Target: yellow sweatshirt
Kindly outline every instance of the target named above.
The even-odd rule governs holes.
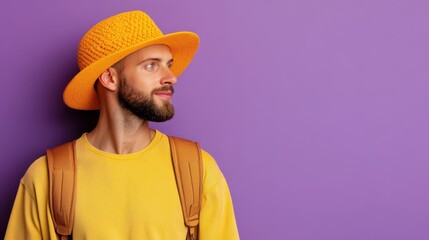
[[[74,240],[86,239],[93,240],[122,240],[126,239],[151,240],[178,240],[186,238],[187,229],[184,222],[173,169],[171,161],[169,144],[167,136],[157,130],[155,136],[147,147],[136,153],[120,155],[101,151],[90,144],[87,139],[85,134],[76,141],[77,175],[76,208],[73,235]],[[48,178],[46,160],[45,155],[35,161],[29,168],[21,181],[7,228],[5,240],[18,240],[57,239],[50,213],[48,197]],[[214,159],[207,152],[203,151],[204,176],[203,181],[203,194],[202,207],[200,215],[200,240],[232,240],[239,239],[230,193],[226,182]]]

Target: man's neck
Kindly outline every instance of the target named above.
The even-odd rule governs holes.
[[[100,117],[96,127],[87,136],[89,142],[97,148],[103,151],[119,154],[127,154],[139,151],[146,147],[151,141],[155,134],[154,130],[149,128],[148,122],[141,119],[130,113],[114,114],[107,114],[100,111]]]

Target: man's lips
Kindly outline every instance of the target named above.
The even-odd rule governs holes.
[[[171,99],[171,98],[173,94],[173,92],[171,91],[156,91],[154,94],[162,98],[167,99]]]

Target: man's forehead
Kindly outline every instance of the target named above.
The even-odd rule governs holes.
[[[143,58],[160,58],[164,59],[164,58],[169,60],[172,58],[172,54],[170,49],[169,46],[161,44],[155,44],[157,45],[153,45],[147,46],[136,51],[129,55],[127,56],[129,57],[134,56],[132,57]]]
[[[118,69],[122,68],[125,62],[129,62],[130,61],[138,63],[147,59],[158,59],[160,60],[170,62],[168,61],[173,61],[173,57],[171,52],[169,46],[162,44],[155,44],[157,45],[153,45],[147,46],[136,51],[128,55],[113,65],[111,66]]]

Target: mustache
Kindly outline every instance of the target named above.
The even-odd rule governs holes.
[[[166,85],[168,86],[163,86],[159,88],[154,89],[152,90],[152,94],[153,94],[160,91],[171,91],[169,92],[174,93],[175,91],[174,87],[170,85]]]

